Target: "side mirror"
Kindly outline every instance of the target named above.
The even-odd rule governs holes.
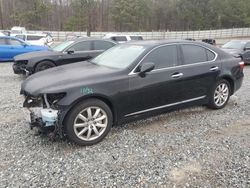
[[[139,75],[143,77],[145,77],[145,75],[147,72],[151,72],[155,67],[155,64],[153,63],[149,63],[151,62],[147,63],[143,63],[140,68]]]
[[[244,50],[245,51],[249,51],[250,49],[249,47],[245,47]]]
[[[68,50],[67,53],[70,54],[74,54],[74,50]]]

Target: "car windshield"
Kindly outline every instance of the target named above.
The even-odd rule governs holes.
[[[58,51],[59,52],[63,51],[72,44],[75,42],[73,41],[68,41],[61,43],[52,48],[54,51]]]
[[[93,63],[99,65],[110,67],[112,68],[123,69],[127,67],[133,63],[146,49],[144,46],[136,45],[119,45],[110,49],[98,56],[92,60],[90,61]]]
[[[246,44],[246,42],[242,41],[231,41],[222,46],[222,48],[231,49],[243,49]]]

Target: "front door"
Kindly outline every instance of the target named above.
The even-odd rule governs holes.
[[[92,41],[82,41],[74,44],[66,50],[60,58],[58,62],[59,62],[59,65],[67,64],[76,62],[85,61],[91,58],[90,54],[92,49]]]
[[[135,72],[129,75],[129,87],[130,89],[127,101],[127,106],[124,112],[124,116],[127,117],[134,115],[137,115],[163,108],[170,106],[175,103],[182,100],[182,93],[180,92],[183,87],[183,83],[179,81],[176,76],[178,73],[178,67],[180,63],[179,57],[178,46],[176,45],[167,45],[155,49],[146,56],[135,71]],[[154,63],[155,67],[153,71],[147,73],[145,77],[141,77],[138,73],[140,69],[140,66],[145,63]]]

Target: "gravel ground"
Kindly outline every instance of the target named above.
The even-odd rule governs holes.
[[[52,143],[46,136],[37,136],[29,128],[27,117],[28,113],[22,107],[23,98],[19,96],[20,84],[23,78],[12,73],[11,63],[1,63],[0,68],[0,85],[1,89],[0,98],[0,152],[0,187],[131,187],[250,187],[250,100],[248,96],[250,92],[250,67],[245,68],[245,79],[244,84],[240,91],[233,96],[225,109],[217,111],[209,110],[203,107],[196,107],[166,114],[114,128],[105,140],[97,145],[89,147],[79,147],[67,141],[58,140]]]

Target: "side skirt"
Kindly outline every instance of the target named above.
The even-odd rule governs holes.
[[[144,113],[153,111],[162,109],[170,107],[173,107],[179,105],[188,103],[200,100],[206,98],[206,96],[202,96],[200,97],[194,98],[178,102],[165,105],[153,108],[151,108],[144,110],[132,113],[125,115],[125,117],[128,117],[137,115],[142,114]]]

